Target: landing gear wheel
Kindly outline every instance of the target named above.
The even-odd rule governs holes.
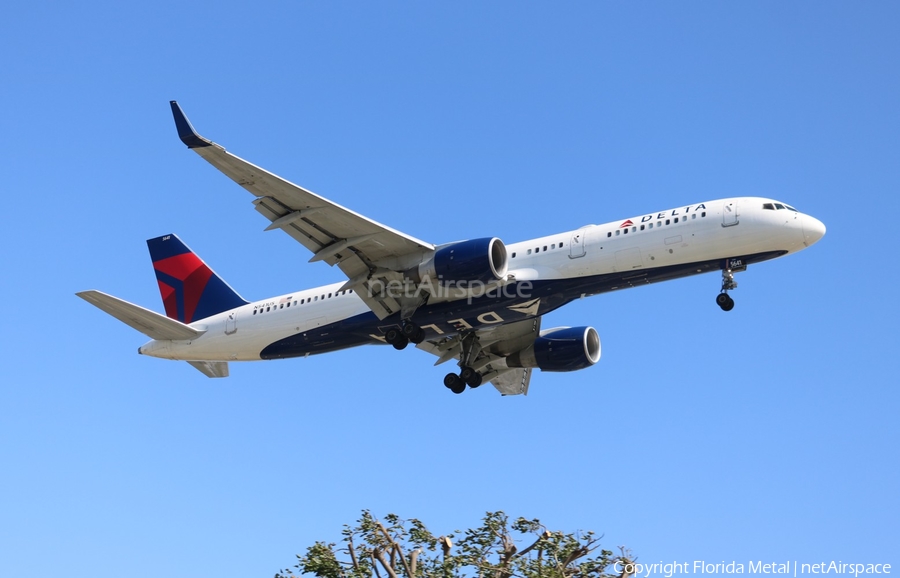
[[[476,388],[481,385],[483,379],[481,375],[477,371],[470,367],[464,367],[461,372],[459,378],[472,388]]]
[[[385,334],[385,341],[391,344],[395,349],[400,350],[404,349],[408,345],[409,341],[403,334],[399,328],[390,328]]]
[[[454,373],[450,373],[445,376],[444,381],[444,385],[454,393],[456,394],[460,394],[464,392],[466,387],[466,383],[460,378],[460,376]]]
[[[716,302],[723,311],[729,311],[733,309],[735,304],[733,299],[726,293],[720,293],[716,298]]]
[[[404,337],[414,344],[418,344],[424,341],[425,333],[423,329],[412,321],[404,321],[400,330],[400,331]]]
[[[408,339],[412,340],[417,335],[421,328],[416,324],[410,321],[408,321],[403,324],[402,329],[403,335]]]

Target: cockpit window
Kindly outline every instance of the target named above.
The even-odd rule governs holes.
[[[783,205],[779,203],[775,203],[775,205],[776,209],[781,210],[782,210],[785,208],[784,205]]]
[[[775,208],[773,204],[771,203],[764,203],[763,205],[763,209],[766,210],[774,210]]]
[[[791,211],[795,212],[799,212],[794,208],[790,206],[786,205],[785,204],[785,208]]]

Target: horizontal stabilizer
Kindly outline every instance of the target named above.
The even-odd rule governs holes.
[[[188,363],[200,371],[208,377],[213,378],[220,378],[229,376],[228,362],[216,361],[188,361]]]
[[[175,320],[150,310],[95,290],[76,293],[76,295],[133,328],[156,340],[188,340],[197,338],[205,332],[194,328]]]

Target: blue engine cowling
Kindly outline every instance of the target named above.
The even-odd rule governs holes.
[[[586,368],[594,364],[599,360],[601,352],[600,341],[597,331],[592,327],[565,328],[552,329],[542,333],[531,346],[507,357],[507,367],[539,368],[543,371],[557,372],[572,371]]]
[[[508,268],[507,250],[499,238],[481,238],[448,244],[437,249],[429,259],[420,264],[416,270],[411,271],[406,274],[418,282],[428,277],[434,281],[473,282],[486,283],[502,279],[506,275]]]

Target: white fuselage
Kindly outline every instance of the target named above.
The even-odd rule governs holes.
[[[710,201],[598,225],[589,225],[570,231],[507,245],[509,268],[507,278],[497,284],[501,291],[505,285],[539,284],[548,281],[566,282],[576,294],[589,295],[712,270],[708,264],[721,260],[724,269],[726,259],[750,257],[755,262],[796,252],[815,243],[826,231],[821,222],[773,200],[753,196]],[[366,305],[352,290],[341,290],[341,282],[254,302],[190,324],[206,333],[191,341],[151,341],[139,349],[142,354],[171,359],[215,361],[259,360],[265,347],[286,338],[313,335],[321,343],[327,342],[330,331],[339,342],[342,322],[373,317],[368,325],[359,322],[354,327],[371,327],[355,341],[347,342],[345,346],[384,342],[380,328],[397,323],[375,318]],[[462,329],[510,321],[502,314],[474,310],[472,318],[428,319],[421,326],[443,336]],[[441,302],[459,301],[459,295],[435,295],[428,304],[439,308]],[[674,271],[671,277],[652,277],[656,270]],[[684,266],[692,264],[707,264],[694,270]],[[319,352],[306,350],[298,356]],[[461,304],[452,311],[466,308]]]

